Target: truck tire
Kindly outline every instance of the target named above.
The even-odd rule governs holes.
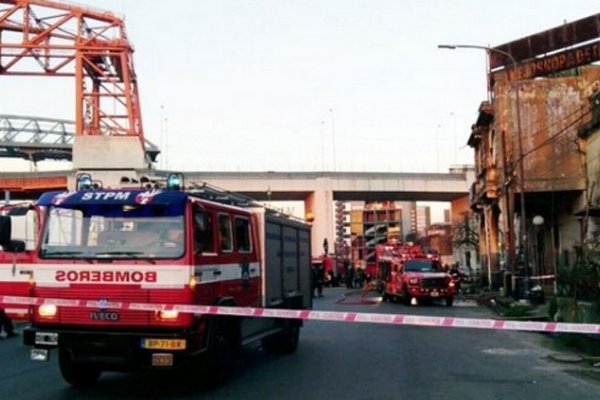
[[[231,374],[233,368],[234,352],[234,347],[225,331],[224,327],[220,324],[214,331],[208,351],[204,355],[204,361],[203,365],[205,382],[208,387],[215,387],[224,383]]]
[[[411,304],[411,296],[407,287],[405,286],[403,290],[403,300],[404,304],[410,306]]]
[[[386,291],[384,289],[382,292],[382,301],[385,302],[390,300],[390,298]]]
[[[82,364],[74,362],[71,352],[67,349],[60,348],[59,353],[59,368],[62,375],[66,382],[76,387],[89,386],[97,382],[102,372],[101,369],[95,366],[86,364]]]
[[[292,354],[298,349],[300,326],[293,322],[286,321],[286,325],[282,331],[276,334],[263,338],[261,342],[263,347],[269,352],[276,354]]]
[[[451,307],[453,304],[453,296],[449,296],[451,297],[446,297],[446,305],[447,307]]]

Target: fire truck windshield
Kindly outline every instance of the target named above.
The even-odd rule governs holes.
[[[81,204],[67,206],[49,206],[47,220],[42,238],[40,256],[44,258],[130,259],[180,258],[184,253],[184,205],[155,204],[151,205],[95,204]]]
[[[440,268],[439,263],[433,260],[425,259],[411,259],[404,262],[404,267],[405,271],[410,272],[440,272]]]

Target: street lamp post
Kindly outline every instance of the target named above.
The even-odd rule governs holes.
[[[332,107],[329,111],[331,116],[332,132],[332,152],[333,156],[332,163],[332,171],[335,172],[336,170],[336,153],[335,132],[335,124],[334,111]]]
[[[529,287],[529,282],[528,238],[526,224],[525,197],[525,184],[524,161],[524,156],[522,139],[520,107],[519,91],[518,80],[514,79],[517,128],[517,132],[519,156],[519,178],[520,200],[520,232],[522,240],[524,268],[525,290],[527,295]],[[451,49],[451,50],[463,48],[484,50],[488,53],[493,52],[504,55],[510,59],[513,65],[516,74],[518,63],[512,54],[504,51],[485,46],[473,45],[463,45],[455,44],[449,45],[440,44],[437,48],[444,49]]]
[[[535,251],[534,264],[534,271],[531,272],[534,274],[540,275],[544,275],[542,267],[541,262],[543,258],[542,255],[542,248],[540,245],[540,232],[542,231],[542,227],[545,221],[542,215],[537,215],[533,217],[532,222],[535,228],[534,247]]]

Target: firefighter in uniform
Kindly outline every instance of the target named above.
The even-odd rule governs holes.
[[[313,264],[312,269],[313,297],[323,297],[323,291],[324,277],[325,279],[324,272],[324,267],[322,262]]]

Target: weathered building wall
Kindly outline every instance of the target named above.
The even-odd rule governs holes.
[[[590,196],[591,204],[596,206],[600,205],[600,132],[598,130],[587,138],[585,150],[588,181],[590,189],[592,192]]]
[[[558,265],[564,267],[569,267],[573,266],[575,259],[575,247],[581,245],[581,229],[579,221],[568,214],[563,214],[558,216],[557,216],[559,228],[559,244],[557,257]]]
[[[542,192],[576,190],[583,190],[585,186],[585,171],[582,156],[575,141],[578,129],[587,117],[583,114],[589,105],[588,97],[600,86],[600,68],[593,66],[581,67],[579,76],[530,80],[514,82],[504,80],[502,76],[498,77],[494,86],[496,115],[495,122],[495,132],[506,132],[506,149],[502,151],[502,134],[494,134],[494,156],[496,165],[502,165],[502,157],[507,157],[509,171],[501,171],[503,177],[510,177],[511,172],[518,174],[519,149],[515,83],[519,88],[520,125],[524,159],[525,184],[527,192]]]
[[[451,220],[453,224],[459,223],[463,221],[465,217],[465,215],[469,214],[470,210],[469,197],[465,196],[451,201]]]

